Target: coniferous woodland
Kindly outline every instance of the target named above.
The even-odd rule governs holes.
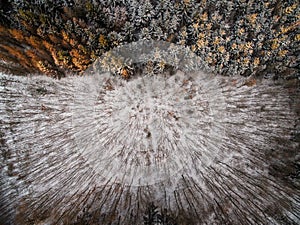
[[[0,224],[10,225],[55,224],[85,225],[112,224],[177,225],[216,224],[225,225],[256,224],[297,225],[300,220],[300,167],[299,160],[300,124],[299,75],[300,9],[298,0],[70,0],[1,0],[0,5],[0,173]],[[168,69],[173,70],[176,62],[150,61],[123,64],[112,60],[108,62],[115,76],[105,73],[98,77],[83,76],[96,61],[107,53],[121,52],[136,41],[138,48],[145,43],[156,43],[163,48],[169,45],[180,50],[186,49],[201,59],[202,66],[210,72],[183,73],[179,71],[164,73]],[[145,68],[148,76],[132,75],[139,70]],[[162,73],[158,77],[151,73]]]
[[[69,72],[81,73],[97,58],[107,51],[117,46],[143,39],[161,40],[188,47],[205,61],[211,70],[219,74],[230,75],[240,74],[246,76],[257,74],[274,77],[296,77],[299,69],[299,24],[299,2],[295,0],[249,1],[240,0],[206,1],[186,0],[182,1],[172,0],[159,1],[153,0],[130,0],[126,1],[118,0],[104,0],[100,1],[82,0],[34,1],[2,0],[0,10],[0,48],[1,70],[16,74],[40,73],[59,78]]]

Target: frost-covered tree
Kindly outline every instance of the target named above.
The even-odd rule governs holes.
[[[10,225],[19,224],[173,224],[299,224],[300,203],[299,182],[299,72],[298,47],[299,3],[295,1],[203,1],[105,0],[99,1],[89,0],[29,1],[7,0],[0,3],[0,69],[0,105],[0,224]],[[84,76],[73,76],[80,73]]]
[[[259,2],[252,0],[248,3],[241,1],[173,1],[169,0],[161,1],[144,0],[116,1],[62,1],[27,1],[7,0],[1,2],[0,15],[1,42],[0,47],[0,58],[6,62],[0,65],[3,70],[16,73],[20,67],[26,73],[42,73],[55,77],[61,77],[70,72],[82,72],[98,57],[111,48],[115,47],[116,42],[108,37],[108,33],[115,32],[119,35],[118,45],[137,41],[143,37],[142,33],[148,30],[152,39],[168,41],[174,43],[189,46],[191,50],[206,60],[211,67],[218,73],[229,75],[233,73],[247,76],[251,75],[272,73],[276,77],[296,77],[299,63],[297,55],[299,39],[297,32],[299,5],[298,1],[279,1]],[[80,59],[74,59],[78,54],[71,53],[79,49]],[[35,39],[37,44],[32,43],[31,39]]]

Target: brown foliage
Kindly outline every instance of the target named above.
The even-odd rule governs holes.
[[[73,64],[81,71],[85,70],[89,64],[90,63],[90,59],[83,51],[76,49],[72,49],[70,52],[70,56],[71,54]]]
[[[22,41],[23,41],[25,37],[24,33],[20,30],[16,29],[8,29],[8,31],[13,38],[21,42]]]
[[[25,67],[30,68],[31,66],[30,60],[24,53],[23,49],[21,49],[15,46],[3,45],[2,48],[3,48],[11,55],[15,57],[19,60],[19,63]]]

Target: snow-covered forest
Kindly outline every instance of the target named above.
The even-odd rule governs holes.
[[[300,13],[299,1],[294,0],[283,1],[233,0],[59,0],[1,0],[0,5],[0,225],[104,225],[108,224],[167,225],[300,225],[300,77],[299,71]]]
[[[205,61],[213,71],[219,74],[248,76],[252,74],[280,77],[291,77],[296,76],[299,63],[298,59],[299,47],[299,2],[295,0],[284,1],[278,0],[265,1],[223,0],[198,1],[194,0],[179,1],[175,0],[130,0],[126,1],[120,0],[69,0],[45,1],[2,0],[0,11],[0,57],[2,70],[19,74],[41,72],[53,77],[63,77],[68,71],[75,72],[82,72],[96,59],[105,52],[117,46],[143,39],[149,39],[165,41],[188,47]]]

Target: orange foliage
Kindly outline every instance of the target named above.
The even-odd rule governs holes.
[[[12,37],[19,41],[23,41],[25,37],[24,33],[20,30],[14,29],[8,29],[8,31]]]
[[[102,34],[100,34],[99,38],[99,42],[102,48],[103,47],[107,47],[108,45],[107,41],[104,35]]]
[[[76,49],[72,49],[70,52],[70,54],[72,57],[72,61],[75,66],[80,70],[82,71],[85,70],[90,62],[90,60],[88,56],[84,54],[80,51]]]
[[[40,58],[39,58],[34,50],[26,50],[25,53],[30,59],[31,61],[31,65],[35,67],[36,68],[38,68],[38,63],[40,60]]]
[[[18,63],[18,59],[8,54],[7,55],[7,51],[4,51],[0,46],[0,59],[5,61],[10,62]]]
[[[62,29],[61,34],[63,38],[63,40],[64,40],[68,42],[70,41],[70,37],[69,37],[68,33],[63,30]]]
[[[62,43],[63,47],[67,48],[68,49],[72,48],[70,47],[74,45],[71,44],[71,39],[68,33],[63,30],[62,29],[61,34],[63,40]]]
[[[43,48],[42,42],[41,39],[35,36],[30,36],[25,38],[27,43],[34,48],[39,49]]]
[[[51,52],[54,48],[54,45],[49,42],[45,40],[43,40],[42,43],[47,50]]]
[[[70,45],[73,47],[77,45],[78,43],[75,39],[71,38],[70,41]]]
[[[20,64],[28,68],[32,67],[31,66],[31,63],[29,59],[26,55],[23,50],[14,46],[15,47],[8,46],[10,45],[4,45],[6,46],[2,46],[9,54],[17,58]]]
[[[5,33],[6,32],[6,28],[0,25],[0,35]]]

